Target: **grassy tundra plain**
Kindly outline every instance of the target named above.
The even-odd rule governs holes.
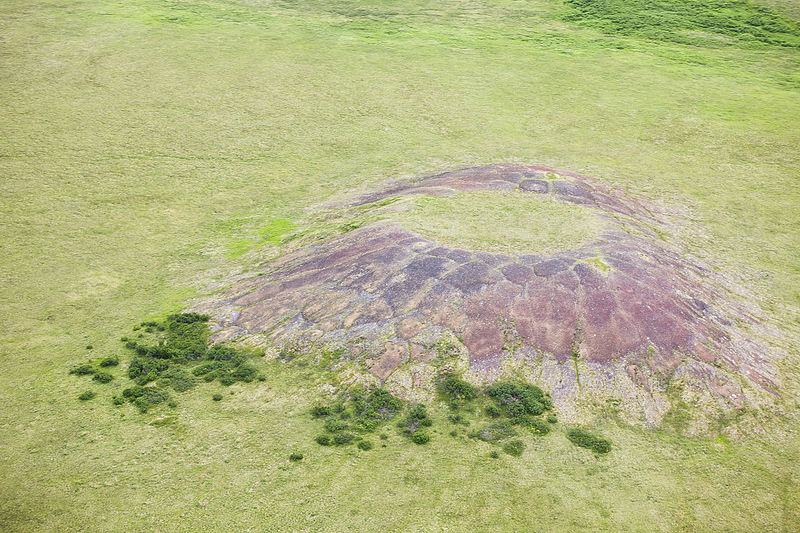
[[[173,0],[79,1],[6,0],[0,4],[0,318],[0,530],[9,531],[440,531],[797,531],[800,527],[800,444],[797,401],[800,348],[800,13],[796,1],[771,0],[763,5],[739,1],[508,0],[360,1]],[[583,172],[668,206],[687,229],[674,231],[693,253],[724,271],[751,294],[788,358],[782,362],[784,403],[780,414],[765,418],[745,435],[689,438],[668,427],[657,431],[628,427],[601,410],[594,424],[615,446],[602,458],[570,444],[561,433],[529,440],[521,457],[490,458],[488,445],[450,437],[442,424],[426,447],[413,446],[392,432],[386,446],[367,451],[315,446],[318,424],[306,416],[322,377],[302,362],[259,362],[266,381],[247,385],[197,387],[184,394],[169,418],[110,405],[122,379],[94,388],[96,399],[78,402],[88,382],[66,373],[89,356],[126,355],[118,339],[142,320],[176,311],[226,277],[279,252],[281,235],[306,225],[320,204],[390,179],[493,162],[524,162]],[[287,460],[295,450],[305,455],[301,462]]]

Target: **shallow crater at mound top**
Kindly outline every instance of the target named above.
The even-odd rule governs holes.
[[[398,197],[445,197],[464,192],[508,191],[520,196],[547,195],[549,200],[592,212],[602,223],[577,245],[550,253],[488,252],[443,245],[390,220],[376,221],[334,239],[301,248],[264,267],[264,275],[237,282],[223,296],[197,307],[217,319],[216,340],[242,339],[247,342],[271,346],[290,344],[337,349],[342,382],[376,382],[410,399],[430,398],[435,373],[444,367],[456,369],[473,382],[492,382],[507,376],[521,377],[551,389],[554,403],[566,420],[582,418],[596,405],[611,400],[627,420],[655,426],[679,404],[694,407],[696,430],[702,431],[724,412],[771,401],[779,382],[769,349],[748,337],[738,324],[754,324],[754,320],[719,287],[712,271],[658,240],[656,228],[664,224],[641,202],[590,178],[535,166],[493,165],[450,172],[398,184],[363,197],[352,205],[366,205]]]

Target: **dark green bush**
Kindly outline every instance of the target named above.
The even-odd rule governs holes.
[[[295,462],[301,461],[304,457],[302,453],[294,452],[290,454],[289,459],[290,461]]]
[[[125,403],[125,398],[121,396],[116,396],[116,395],[112,397],[112,403],[115,405],[121,405]]]
[[[523,425],[535,435],[546,435],[550,430],[550,426],[545,421],[535,418],[531,418]]]
[[[517,457],[521,456],[525,448],[525,444],[520,440],[513,440],[508,442],[503,445],[503,451],[508,454]]]
[[[93,376],[92,380],[102,383],[108,383],[114,379],[114,376],[108,372],[104,371],[97,371]]]
[[[360,449],[365,451],[370,450],[374,447],[371,441],[367,440],[362,440],[358,442],[357,447]]]
[[[178,367],[171,367],[160,374],[159,385],[163,387],[170,387],[177,392],[184,392],[195,386],[195,380],[189,372],[182,368]]]
[[[329,417],[325,420],[324,427],[325,431],[334,432],[341,431],[349,428],[347,423],[340,420],[334,417]]]
[[[94,398],[96,395],[92,390],[86,390],[85,392],[81,393],[78,397],[79,400],[84,401],[90,400]]]
[[[439,383],[438,388],[441,395],[452,405],[460,405],[477,397],[477,390],[470,384],[454,374],[448,373],[443,376]]]
[[[200,314],[193,312],[188,313],[181,313],[175,314],[168,316],[167,321],[177,323],[185,323],[208,322],[210,317],[205,314]],[[156,323],[151,323],[147,325],[159,325]]]
[[[128,397],[133,403],[142,413],[146,413],[150,407],[169,401],[170,397],[168,391],[154,387],[145,387],[139,386],[134,388],[123,390],[123,396]]]
[[[551,424],[555,424],[558,421],[556,416],[552,414],[547,417],[547,422]]]
[[[504,383],[498,383],[488,388],[487,393],[506,414],[513,417],[527,414],[534,415],[538,415],[551,406],[551,402],[544,394],[540,388],[534,385],[528,384]]]
[[[404,419],[400,421],[399,426],[403,432],[418,444],[423,444],[431,438],[420,428],[432,426],[432,420],[428,417],[426,409],[423,404],[415,404],[410,410],[408,414]],[[418,437],[414,437],[419,433],[423,433],[425,436]],[[418,442],[418,440],[424,440],[424,442]]]
[[[382,440],[386,440],[390,437],[387,434],[383,433],[379,435],[379,438]]]
[[[72,368],[69,372],[70,374],[79,375],[90,375],[95,373],[96,369],[89,363],[85,363]]]
[[[211,372],[216,369],[216,365],[213,363],[204,363],[199,365],[192,369],[192,374],[196,376],[202,376],[207,374]]]
[[[586,431],[579,428],[573,428],[568,431],[567,436],[570,441],[581,447],[591,449],[599,454],[604,454],[609,452],[611,448],[611,443],[607,440],[596,436]]]
[[[215,401],[220,401],[223,399],[223,395],[219,393],[216,393],[212,396],[212,400]]]
[[[233,385],[237,381],[235,377],[233,375],[229,374],[223,374],[219,379],[219,381],[222,385],[227,386]]]
[[[429,442],[431,438],[429,434],[425,431],[421,430],[416,430],[410,437],[412,441],[416,444],[425,444]]]
[[[107,367],[116,366],[119,364],[119,360],[117,356],[109,356],[104,358],[99,362],[99,366],[103,367]]]
[[[345,432],[341,432],[335,434],[333,438],[333,442],[337,445],[343,445],[351,443],[355,437],[353,434]]]
[[[88,350],[92,350],[93,348],[93,346],[91,345],[87,345],[86,348]]]
[[[494,450],[490,452],[489,457],[490,457],[494,459],[498,459],[500,456],[498,451]]]
[[[323,435],[318,435],[315,439],[317,443],[323,446],[327,446],[331,445],[332,442],[330,436],[325,434],[321,434]]]
[[[469,425],[469,422],[460,414],[450,414],[449,416],[448,414],[448,419],[452,424]]]
[[[317,418],[326,417],[330,415],[331,411],[330,407],[322,405],[314,405],[311,410],[312,417]]]
[[[501,409],[495,405],[492,404],[487,406],[485,410],[487,415],[492,418],[497,418],[501,416],[503,414]]]

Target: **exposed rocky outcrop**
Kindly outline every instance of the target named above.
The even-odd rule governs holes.
[[[437,244],[392,222],[376,222],[329,241],[299,249],[267,266],[267,274],[238,282],[222,297],[201,307],[218,320],[217,340],[246,337],[251,341],[275,345],[291,342],[312,342],[317,346],[346,347],[344,359],[362,362],[363,374],[405,395],[422,398],[430,393],[432,376],[438,364],[458,365],[473,382],[491,382],[506,374],[520,375],[547,388],[564,419],[580,418],[598,404],[615,406],[627,420],[654,426],[681,400],[693,410],[700,431],[719,413],[764,401],[775,391],[779,381],[768,349],[747,336],[741,326],[755,322],[737,303],[727,300],[712,271],[658,240],[653,229],[662,224],[643,203],[589,178],[539,167],[496,165],[441,174],[394,186],[361,198],[356,204],[366,204],[390,197],[417,194],[442,195],[485,189],[519,190],[526,194],[551,194],[560,200],[585,206],[607,220],[608,226],[598,239],[578,248],[546,256],[531,254],[509,255],[452,248]]]

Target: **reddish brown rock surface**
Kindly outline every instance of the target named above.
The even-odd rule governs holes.
[[[565,412],[586,399],[622,398],[630,418],[655,425],[669,409],[676,389],[684,399],[713,410],[739,407],[776,388],[778,379],[766,348],[748,338],[733,325],[751,319],[732,302],[726,301],[708,269],[685,258],[680,251],[659,244],[650,228],[661,224],[642,203],[588,178],[562,172],[555,176],[547,168],[513,165],[497,165],[451,172],[396,186],[361,198],[359,205],[408,194],[446,195],[458,191],[489,189],[518,189],[526,194],[552,194],[561,200],[587,206],[609,220],[608,228],[596,242],[549,256],[522,254],[515,256],[448,248],[391,223],[377,222],[324,243],[300,249],[269,266],[266,275],[236,283],[225,297],[206,307],[219,321],[220,338],[255,335],[277,344],[306,337],[318,344],[358,344],[372,374],[389,385],[394,371],[433,352],[436,338],[449,334],[460,340],[473,380],[492,381],[513,367],[551,389],[557,405]],[[414,368],[412,384],[418,382],[419,368]],[[622,215],[625,227],[616,221]]]

